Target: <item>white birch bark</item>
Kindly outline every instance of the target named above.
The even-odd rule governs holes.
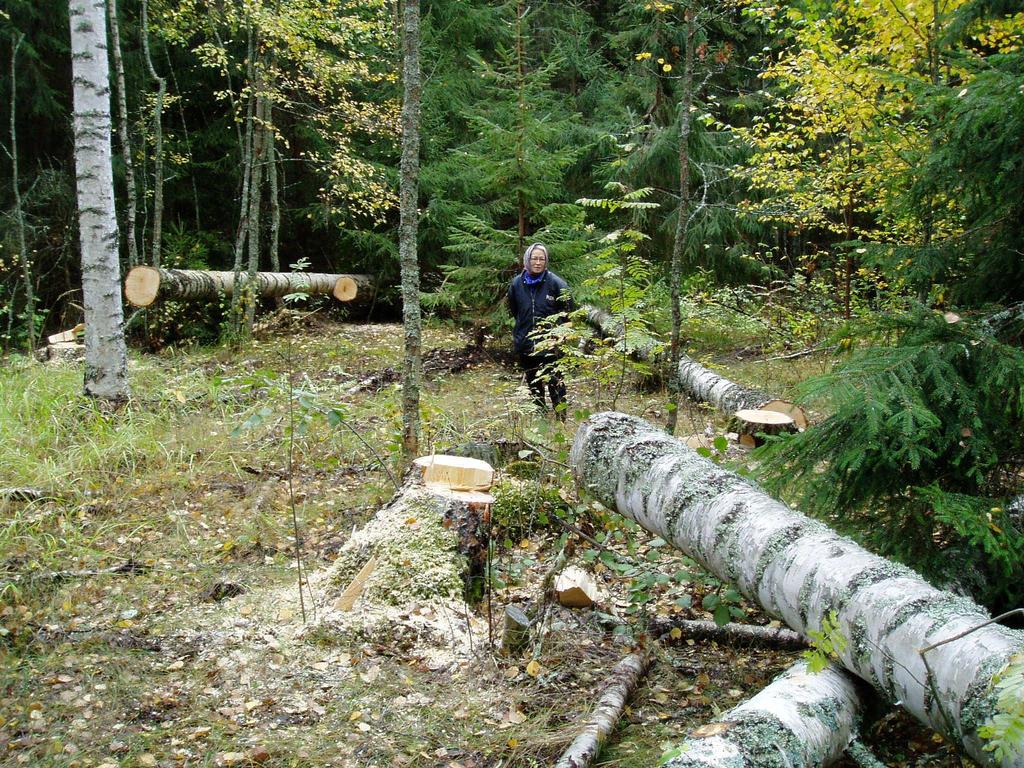
[[[235,286],[235,273],[220,271],[159,269],[150,267],[136,267],[130,271],[125,281],[125,294],[133,305],[142,307],[150,305],[159,298],[185,301],[216,298],[220,295],[232,296]],[[356,284],[356,296],[368,294],[372,288],[372,280],[369,276],[295,272],[291,273],[256,272],[254,283],[256,296],[266,298],[279,298],[291,293],[305,293],[311,295],[332,295],[345,302],[351,290],[346,291],[350,283]]]
[[[86,352],[84,390],[88,396],[123,402],[128,397],[127,358],[122,326],[123,321],[118,254],[118,233],[113,194],[109,73],[105,4],[104,0],[69,0],[73,85],[76,182],[79,217]]]
[[[806,416],[800,407],[759,390],[740,385],[706,368],[688,356],[681,354],[679,360],[677,371],[677,380],[680,391],[695,400],[711,404],[718,410],[730,415],[741,409],[758,409],[777,410],[792,417],[798,428],[803,429],[809,425]]]
[[[401,114],[402,148],[400,167],[400,229],[399,234],[405,350],[402,382],[402,439],[403,455],[409,460],[417,453],[420,434],[419,391],[422,372],[421,310],[419,292],[420,279],[417,252],[419,152],[419,129],[421,86],[419,53],[420,43],[420,17],[419,0],[406,0],[403,11],[403,98]]]
[[[992,689],[993,678],[1015,654],[1024,651],[1024,633],[993,624],[981,627],[990,616],[970,600],[936,589],[911,570],[870,553],[858,545],[759,491],[745,480],[707,460],[643,420],[615,413],[603,413],[590,418],[577,432],[570,461],[580,483],[601,502],[673,544],[717,576],[733,583],[744,595],[806,637],[822,628],[823,617],[834,611],[847,644],[840,663],[923,722],[962,744],[970,755],[982,765],[1016,765],[1011,758],[998,763],[977,732],[997,711]],[[977,630],[929,651],[928,670],[918,650],[971,629]]]
[[[830,664],[821,672],[811,673],[802,660],[783,673],[752,698],[722,715],[712,724],[699,729],[681,744],[682,753],[666,762],[664,768],[816,768],[829,765],[839,759],[854,736],[862,706],[858,682],[838,665]]]
[[[612,671],[608,682],[591,716],[581,731],[556,763],[555,768],[584,768],[592,763],[600,751],[608,736],[614,729],[629,699],[646,673],[650,665],[650,657],[645,653],[631,653],[620,661]]]

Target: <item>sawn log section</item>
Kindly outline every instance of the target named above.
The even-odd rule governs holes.
[[[718,410],[730,416],[741,410],[750,409],[773,411],[784,414],[792,418],[796,428],[802,430],[808,428],[808,420],[805,412],[800,406],[756,389],[738,384],[718,374],[685,355],[681,355],[677,372],[677,382],[681,392],[696,401],[708,403]],[[622,338],[623,326],[621,320],[599,308],[589,305],[585,307],[587,322],[604,338]],[[653,339],[645,339],[631,349],[630,355],[656,366],[666,365],[665,353]]]
[[[211,299],[221,295],[231,296],[234,290],[236,276],[234,272],[197,270],[160,269],[151,267],[142,266],[131,269],[125,280],[125,295],[134,306],[147,307],[158,299],[188,300]],[[333,295],[337,300],[347,302],[364,302],[372,298],[374,282],[370,276],[364,275],[309,273],[275,273],[261,272],[256,275],[257,294],[264,298],[279,298],[291,293],[305,293],[311,295]],[[238,277],[238,285],[244,287],[249,278],[242,272]]]
[[[960,743],[980,765],[1021,768],[1020,755],[997,760],[977,731],[998,711],[992,680],[1024,647],[1024,633],[993,624],[984,610],[968,599],[934,588],[909,569],[872,554],[826,527],[764,494],[738,476],[705,459],[644,420],[616,413],[602,413],[588,419],[578,430],[570,462],[578,482],[600,501],[676,546],[720,578],[732,582],[747,597],[806,637],[822,628],[823,618],[834,611],[847,644],[839,662],[876,688],[888,701],[898,702],[921,721]],[[919,650],[962,634],[960,638],[935,647],[923,658]]]

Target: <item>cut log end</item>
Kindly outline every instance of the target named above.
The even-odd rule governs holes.
[[[132,305],[139,307],[148,307],[155,301],[159,291],[161,279],[159,270],[151,267],[143,266],[136,266],[130,270],[125,280],[125,296]]]
[[[761,405],[759,410],[772,411],[787,415],[792,419],[795,425],[798,430],[804,430],[809,426],[809,422],[806,413],[803,408],[789,401],[778,399],[773,399]]]
[[[413,463],[423,470],[423,481],[429,487],[440,487],[455,491],[488,491],[493,483],[493,468],[488,464],[480,460],[462,457],[435,454],[417,458]]]
[[[797,430],[794,419],[788,415],[777,411],[758,409],[741,409],[734,414],[734,420],[739,437],[740,444],[746,447],[756,447],[764,443],[759,435],[773,435]]]
[[[338,279],[333,290],[333,294],[336,299],[343,302],[348,302],[355,299],[359,292],[357,282],[351,277],[345,276]]]

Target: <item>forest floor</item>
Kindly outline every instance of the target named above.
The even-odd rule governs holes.
[[[344,544],[394,493],[401,397],[392,373],[400,367],[402,334],[395,325],[339,324],[313,317],[271,325],[243,351],[200,348],[131,356],[133,403],[121,412],[104,413],[80,397],[81,368],[10,361],[0,375],[0,485],[43,488],[46,499],[0,503],[0,764],[53,767],[180,766],[445,766],[452,768],[552,765],[588,715],[613,665],[638,643],[652,650],[654,663],[596,766],[649,767],[694,729],[751,696],[800,654],[682,638],[655,643],[646,628],[652,617],[709,618],[720,604],[738,621],[766,624],[768,619],[659,540],[580,499],[564,466],[575,427],[586,414],[611,407],[661,422],[666,393],[643,389],[612,360],[570,374],[567,422],[539,414],[494,345],[477,349],[451,327],[428,326],[424,345],[444,367],[466,352],[467,368],[429,374],[423,391],[424,453],[471,442],[513,445],[515,458],[497,473],[492,588],[460,616],[427,602],[398,606],[374,632],[336,632],[319,623],[324,574]],[[576,537],[576,563],[592,571],[603,593],[595,609],[549,607],[528,651],[513,659],[497,652],[504,605],[540,606],[541,582],[567,536],[556,517],[588,532],[601,546]],[[899,713],[880,710],[864,738],[888,766],[959,766],[948,747]],[[756,350],[716,356],[729,377],[783,394],[794,382],[831,364],[826,355],[767,361]],[[679,434],[723,426],[707,411],[689,405]],[[309,584],[300,596],[295,555],[296,523]]]

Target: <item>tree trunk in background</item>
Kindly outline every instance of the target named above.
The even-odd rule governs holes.
[[[685,244],[687,236],[690,201],[689,140],[691,129],[691,107],[693,100],[693,60],[696,29],[695,11],[689,9],[685,10],[686,30],[683,73],[679,107],[679,138],[678,157],[680,194],[678,218],[673,245],[670,275],[670,295],[672,324],[670,348],[671,371],[673,376],[678,365],[681,352],[681,284]],[[674,433],[677,421],[680,396],[678,389],[670,381],[671,405],[668,409],[667,426],[670,433]]]
[[[148,22],[148,0],[141,0],[142,45],[146,67],[149,75],[157,83],[157,95],[153,110],[154,152],[154,162],[153,219],[151,253],[151,264],[158,269],[161,265],[162,240],[163,190],[163,142],[162,115],[166,90],[166,80],[157,74],[150,55]]]
[[[419,53],[420,33],[419,0],[406,0],[403,15],[403,98],[401,114],[402,142],[400,189],[400,250],[405,351],[403,369],[403,455],[407,461],[417,455],[420,429],[419,408],[419,391],[422,372],[421,314],[419,291],[419,268],[417,254],[419,147],[419,122],[421,89]]]
[[[12,188],[14,200],[14,211],[20,262],[26,297],[27,349],[30,360],[35,347],[35,295],[25,233],[24,212],[20,190],[16,120],[16,66],[17,54],[24,38],[24,33],[11,37],[10,81],[11,85],[10,106],[10,152],[12,168]]]
[[[801,660],[778,677],[755,696],[718,717],[714,723],[699,728],[682,743],[682,753],[663,764],[664,768],[732,768],[737,765],[753,768],[784,766],[791,768],[820,768],[836,762],[842,755],[854,734],[862,706],[859,682],[838,665],[830,664],[821,672],[812,673]]]
[[[243,93],[248,90],[244,128],[239,130],[242,181],[239,208],[239,220],[234,247],[233,271],[234,277],[230,315],[232,328],[235,333],[240,333],[242,326],[241,279],[245,243],[249,228],[248,224],[251,170],[253,160],[252,151],[255,96],[251,93],[254,80],[254,47],[251,23],[247,29],[247,75],[248,85],[242,88]]]
[[[278,174],[278,155],[275,143],[275,132],[272,121],[273,115],[273,104],[269,99],[266,107],[267,117],[267,169],[270,199],[270,232],[269,255],[270,269],[275,272],[280,272],[279,242],[281,213]]]
[[[116,0],[107,0],[107,10],[110,27],[111,45],[117,90],[119,134],[123,161],[125,165],[126,197],[126,219],[128,267],[133,267],[140,263],[136,228],[137,212],[137,193],[130,135],[127,103],[125,74],[121,46]]]
[[[251,173],[248,221],[249,228],[248,239],[248,265],[246,283],[247,292],[245,298],[245,328],[247,334],[251,334],[254,326],[256,305],[258,296],[255,284],[256,277],[259,267],[261,235],[262,174],[266,156],[265,145],[266,131],[264,130],[265,120],[266,98],[262,95],[256,95],[256,120],[253,130]],[[263,88],[262,74],[257,74],[258,93]]]
[[[118,252],[118,233],[113,195],[109,74],[107,34],[103,0],[69,0],[73,86],[76,182],[80,231],[86,356],[84,390],[88,396],[119,402],[128,399],[127,357],[122,325],[123,319]]]
[[[524,173],[523,168],[525,164],[525,117],[527,106],[525,96],[525,72],[524,49],[522,22],[525,11],[521,0],[517,0],[516,7],[515,37],[517,64],[517,118],[516,122],[517,130],[517,171],[521,180]],[[517,259],[524,253],[526,246],[526,204],[524,192],[521,188],[517,193],[517,222],[518,242]]]
[[[983,608],[960,596],[934,588],[909,569],[875,555],[759,491],[742,478],[714,464],[641,419],[616,413],[601,413],[587,420],[578,430],[569,459],[578,482],[599,500],[677,547],[716,576],[734,583],[740,592],[805,637],[822,630],[824,619],[834,612],[839,631],[847,641],[838,662],[876,688],[889,702],[898,702],[922,722],[963,745],[969,755],[983,765],[1020,766],[1013,754],[998,762],[978,732],[998,711],[993,680],[1015,655],[1024,652],[1024,633],[993,624]],[[919,650],[947,640],[923,656]]]

